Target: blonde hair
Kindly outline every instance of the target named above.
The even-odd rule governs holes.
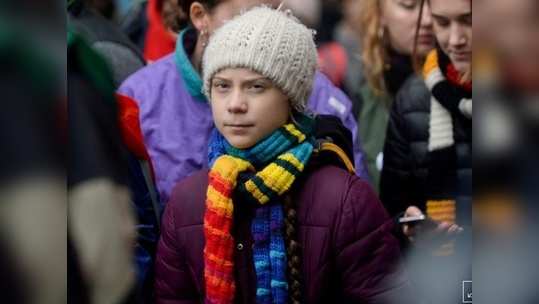
[[[365,76],[369,85],[374,91],[375,95],[382,95],[386,94],[386,86],[384,78],[384,71],[388,60],[387,47],[387,42],[380,34],[383,30],[381,26],[381,14],[382,16],[381,0],[362,0],[358,27],[360,35],[361,51],[361,56],[363,63],[363,68]]]

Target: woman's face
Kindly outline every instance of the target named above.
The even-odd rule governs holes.
[[[215,125],[221,133],[232,146],[241,149],[245,149],[251,147],[288,121],[290,108],[288,97],[268,79],[262,75],[245,68],[229,68],[215,74],[211,81],[210,87],[211,95],[211,106]]]
[[[417,23],[419,16],[421,0],[380,0],[382,14],[381,19],[381,24],[385,27],[389,42],[392,48],[399,53],[405,55],[412,55],[414,47],[414,40]],[[418,55],[424,56],[434,47],[435,39],[432,24],[432,20],[429,13],[429,8],[425,0],[422,18],[419,31],[417,51]],[[447,2],[452,2],[452,0],[447,0]]]
[[[472,15],[471,0],[430,0],[431,4],[431,10],[436,38],[443,52],[448,56],[455,67],[462,75],[470,71],[472,58]]]

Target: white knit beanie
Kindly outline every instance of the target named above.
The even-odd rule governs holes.
[[[203,55],[202,67],[204,86],[204,93],[210,100],[210,88],[211,80],[216,73],[227,68],[248,68],[268,78],[290,98],[291,105],[300,112],[304,112],[312,87],[317,63],[317,53],[313,38],[313,32],[293,17],[289,11],[285,12],[263,6],[252,9],[227,22],[212,35]]]

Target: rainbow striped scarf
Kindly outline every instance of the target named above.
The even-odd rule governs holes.
[[[301,130],[292,123],[284,125],[249,150],[240,150],[231,146],[216,129],[213,133],[209,148],[210,167],[204,223],[204,231],[206,242],[204,251],[206,295],[205,303],[234,303],[235,288],[233,256],[234,252],[234,241],[231,233],[234,203],[231,197],[235,189],[246,201],[260,205],[257,210],[251,226],[251,231],[254,240],[253,257],[257,279],[257,288],[256,293],[257,303],[286,303],[288,298],[286,274],[286,252],[283,234],[284,220],[283,209],[279,199],[291,186],[304,169],[313,151],[313,141],[310,136],[312,127],[312,120],[304,116]]]

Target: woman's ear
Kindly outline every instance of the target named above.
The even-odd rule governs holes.
[[[191,4],[189,12],[189,17],[191,22],[198,32],[204,31],[208,32],[209,27],[210,23],[210,16],[209,12],[204,5],[196,1]]]

